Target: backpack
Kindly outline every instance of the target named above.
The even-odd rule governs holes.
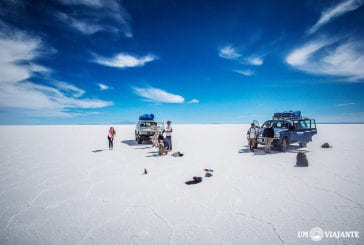
[[[308,162],[306,154],[303,152],[298,152],[297,154],[296,161],[297,159],[296,164],[296,166],[299,167],[308,167]]]

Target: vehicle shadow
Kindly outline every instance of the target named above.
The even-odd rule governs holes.
[[[121,141],[121,143],[126,144],[130,146],[136,146],[139,144],[134,140],[125,140]]]
[[[250,148],[244,148],[239,150],[240,155],[241,154],[248,153],[253,153],[255,155],[269,155],[281,153],[282,152],[277,151],[273,148],[271,149],[271,153],[266,153],[264,149],[265,148],[261,148],[259,147],[254,149],[254,152],[250,151]]]
[[[306,153],[311,152],[305,149],[301,149],[303,148],[298,146],[296,147],[292,147],[292,146],[285,152],[292,153],[300,153],[298,152]]]
[[[251,152],[249,148],[243,148],[239,150],[240,155],[241,154],[248,153],[254,153],[254,155],[270,155],[284,153],[297,153],[299,152],[308,153],[309,151],[299,146],[294,145],[290,145],[288,149],[284,152],[281,151],[277,148],[279,147],[272,147],[271,149],[271,153],[266,153],[264,150],[264,146],[263,148],[259,147],[255,149],[254,148],[254,152]]]

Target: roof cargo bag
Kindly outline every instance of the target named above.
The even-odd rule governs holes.
[[[293,112],[294,117],[297,118],[301,118],[301,111],[297,111]]]
[[[154,120],[154,114],[144,114],[139,116],[139,120]]]

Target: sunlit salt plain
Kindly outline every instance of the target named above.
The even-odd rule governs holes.
[[[158,156],[155,149],[148,144],[135,144],[133,125],[107,125],[103,126],[0,126],[0,244],[312,244],[310,237],[299,237],[317,226],[324,231],[359,231],[360,238],[323,238],[318,244],[364,244],[364,149],[363,140],[364,125],[318,125],[318,133],[305,149],[293,144],[288,152],[281,153],[274,149],[271,154],[265,155],[261,145],[256,153],[248,152],[245,135],[249,125],[173,125],[173,151],[183,152],[184,157]],[[297,151],[305,150],[310,166],[306,168],[295,167]],[[114,126],[117,132],[113,150],[108,150],[106,137],[109,126]],[[202,176],[204,181],[195,185],[185,185],[185,181],[191,180],[193,176]],[[214,169],[212,177],[206,178],[204,168]],[[333,147],[325,150],[320,147],[326,141]],[[148,173],[143,174],[145,168]]]

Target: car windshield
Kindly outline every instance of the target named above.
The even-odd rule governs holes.
[[[139,126],[140,124],[140,127],[150,127],[152,123],[155,123],[152,121],[142,121],[144,122],[140,122]]]
[[[266,126],[268,122],[271,126],[271,127],[276,128],[288,128],[289,124],[287,121],[281,121],[269,120],[271,121],[266,121],[263,125],[263,127],[267,127]]]

